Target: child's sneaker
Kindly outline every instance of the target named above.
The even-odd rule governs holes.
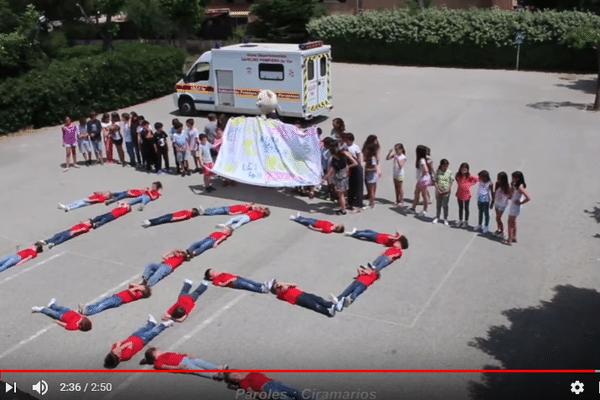
[[[167,320],[169,321],[165,321],[161,323],[161,324],[167,328],[172,326],[174,323],[174,321],[172,320]]]
[[[155,318],[151,315],[149,313],[147,321],[151,323],[156,324],[157,322]]]
[[[446,219],[445,218],[443,222],[445,226],[449,226],[449,221]]]
[[[294,221],[296,218],[296,216],[292,215],[290,215],[290,220]]]
[[[478,225],[474,227],[474,231],[480,231],[482,229],[481,225]]]
[[[352,231],[346,232],[344,232],[344,235],[349,236],[351,236],[356,233],[357,229],[355,228],[353,228]]]
[[[149,220],[147,219],[142,222],[142,227],[146,228],[150,226],[151,224]]]
[[[329,317],[334,317],[336,312],[336,305],[334,304],[329,308],[327,309]]]
[[[33,306],[31,309],[32,313],[38,313],[42,311],[43,309],[43,307],[39,306]]]
[[[144,209],[144,205],[141,205],[138,207],[138,211],[143,211]]]
[[[487,226],[483,226],[482,229],[482,233],[488,233],[489,231],[488,227]]]
[[[67,207],[63,204],[62,203],[58,203],[58,209],[64,210],[66,212],[68,211]]]
[[[57,299],[56,301],[56,298],[52,298],[48,304],[47,303],[47,308],[49,308],[56,303]]]
[[[199,212],[199,215],[203,215],[205,214],[205,210],[204,209],[200,204],[197,208]]]
[[[188,285],[193,285],[193,281],[189,279],[185,279],[184,282],[185,283],[190,284]]]
[[[270,280],[265,283],[268,290],[269,291],[271,290],[276,282],[276,279],[272,279]]]
[[[51,242],[48,244],[48,249],[52,249],[55,245],[55,243]]]
[[[344,303],[344,307],[347,307],[351,305],[353,301],[352,297],[348,296],[343,298]]]
[[[438,218],[436,218],[438,217],[434,218],[432,222],[433,224],[437,224],[438,222]]]

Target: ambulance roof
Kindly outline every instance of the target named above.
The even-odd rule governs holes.
[[[225,46],[219,49],[213,49],[213,51],[234,52],[260,52],[283,53],[300,53],[304,55],[316,54],[331,50],[329,45],[324,45],[301,51],[298,44],[261,43],[241,43],[239,44]]]

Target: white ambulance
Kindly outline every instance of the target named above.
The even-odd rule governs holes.
[[[243,43],[214,49],[201,55],[184,78],[177,83],[173,101],[182,115],[192,115],[197,111],[207,111],[250,115],[259,113],[256,104],[258,94],[261,90],[268,89],[276,93],[279,105],[279,116],[308,119],[328,113],[332,108],[331,73],[331,47],[320,42],[298,44]]]

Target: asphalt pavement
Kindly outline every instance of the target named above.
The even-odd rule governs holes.
[[[354,279],[358,265],[374,260],[385,248],[337,234],[323,235],[288,220],[297,212],[353,227],[391,233],[401,229],[411,243],[404,256],[382,272],[382,277],[352,305],[332,319],[278,300],[272,295],[210,287],[187,320],[168,329],[150,343],[158,348],[188,353],[214,363],[241,369],[479,370],[489,366],[503,367],[500,361],[473,346],[475,338],[486,338],[490,328],[510,324],[502,311],[539,306],[552,298],[556,285],[598,288],[597,212],[600,190],[597,184],[598,114],[583,110],[593,99],[593,78],[564,79],[562,74],[333,64],[333,113],[319,124],[328,135],[333,117],[342,117],[360,146],[369,133],[379,136],[383,156],[399,141],[407,150],[406,198],[411,199],[415,182],[414,149],[419,144],[430,146],[436,167],[442,157],[449,160],[452,172],[466,161],[474,174],[485,168],[493,178],[499,172],[523,171],[532,200],[518,217],[518,243],[508,247],[486,234],[431,223],[433,204],[426,219],[393,207],[392,162],[384,162],[375,208],[358,214],[333,215],[335,205],[326,200],[301,197],[287,191],[242,185],[218,188],[214,193],[204,193],[201,176],[154,175],[119,165],[96,165],[63,172],[64,154],[59,126],[0,140],[0,257],[111,209],[101,204],[64,213],[56,205],[85,197],[98,190],[116,191],[147,186],[157,179],[164,183],[163,197],[144,208],[38,255],[36,259],[0,274],[0,369],[50,369],[83,370],[103,369],[103,360],[114,342],[123,340],[144,324],[149,313],[158,318],[174,303],[185,278],[200,282],[207,267],[261,281],[296,282],[302,290],[324,296],[340,293]],[[155,286],[152,297],[95,315],[91,332],[67,332],[46,316],[29,312],[33,305],[44,305],[54,296],[60,304],[74,308],[124,289],[129,282],[139,280],[145,266],[170,250],[183,247],[209,235],[226,216],[203,216],[187,221],[143,229],[142,220],[195,206],[212,207],[249,201],[271,207],[271,216],[240,228],[228,241],[187,263]],[[32,384],[43,378],[49,385],[49,394],[39,398],[64,399],[101,399],[246,398],[222,384],[198,377],[172,374],[50,374],[4,374],[2,378],[29,392]],[[354,396],[337,398],[416,399],[469,398],[471,383],[481,381],[480,374],[417,374],[277,373],[267,374],[324,400],[346,391]],[[171,95],[126,109],[168,126],[176,114]],[[71,391],[61,383],[111,383],[110,392]],[[115,371],[140,368],[141,353]],[[455,196],[450,201],[450,221],[458,219]],[[472,200],[470,224],[476,226],[477,206]],[[202,129],[207,119],[196,116],[196,124]]]

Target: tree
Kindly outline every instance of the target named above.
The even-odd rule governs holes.
[[[15,30],[18,26],[18,17],[17,19],[18,12],[12,5],[8,0],[0,0],[0,33],[9,33]]]
[[[164,11],[161,6],[160,0],[127,0],[124,9],[128,20],[134,23],[138,31],[139,35],[143,38],[148,39],[171,38],[175,31],[175,26],[170,20],[164,17]]]
[[[595,111],[600,111],[600,25],[589,25],[583,25],[573,29],[565,36],[564,43],[566,44],[579,49],[590,48],[594,48],[596,52],[598,67],[598,75],[596,89],[596,94],[593,109]]]
[[[114,47],[112,43],[112,39],[114,32],[112,24],[112,17],[120,12],[123,8],[125,4],[125,0],[96,0],[98,8],[101,13],[106,14],[105,34],[104,39],[104,47],[109,51],[114,51]]]
[[[316,0],[265,0],[265,1],[252,6],[250,11],[259,19],[252,23],[252,28],[258,38],[264,39],[269,41],[293,43],[301,43],[307,41],[309,37],[306,26],[311,19],[319,16],[320,11]]]
[[[29,4],[21,15],[16,18],[16,29],[9,33],[0,33],[0,76],[14,75],[21,73],[29,69],[35,58],[39,55],[40,51],[35,39],[38,28],[37,23],[40,16],[33,5]]]
[[[181,45],[185,48],[190,34],[198,29],[204,17],[206,7],[210,4],[211,0],[159,0],[161,7],[167,15],[176,28]]]

